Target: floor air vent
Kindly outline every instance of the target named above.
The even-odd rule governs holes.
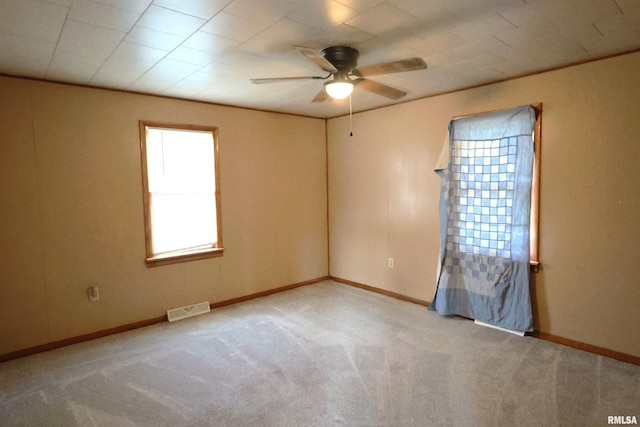
[[[171,322],[187,318],[206,313],[210,312],[210,306],[208,302],[199,303],[179,308],[172,309],[167,311],[167,317],[169,322]]]

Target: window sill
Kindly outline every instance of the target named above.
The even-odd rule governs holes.
[[[205,249],[197,250],[186,252],[173,252],[159,255],[152,257],[146,258],[146,263],[147,267],[153,267],[178,263],[193,261],[211,258],[218,257],[223,255],[224,248],[209,248]]]
[[[530,261],[530,272],[535,273],[539,273],[540,269],[540,262],[538,261]]]

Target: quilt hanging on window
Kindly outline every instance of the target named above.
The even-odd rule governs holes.
[[[532,331],[533,327],[529,283],[530,254],[529,247],[529,229],[534,148],[532,135],[535,122],[535,111],[529,105],[513,109],[454,120],[449,123],[449,138],[443,149],[436,171],[441,178],[440,213],[440,256],[436,291],[430,308],[442,315],[459,315],[504,328],[517,331]]]

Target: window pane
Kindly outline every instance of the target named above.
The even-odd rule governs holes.
[[[157,254],[174,251],[213,245],[217,240],[215,200],[213,195],[187,194],[183,195],[160,195],[152,194],[151,203],[152,230],[153,240],[153,252]]]
[[[147,153],[149,189],[150,193],[185,193],[202,192],[213,193],[215,184],[213,138],[211,132],[191,131],[178,131],[148,128]]]

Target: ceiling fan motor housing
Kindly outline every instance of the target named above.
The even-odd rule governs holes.
[[[356,68],[359,55],[359,51],[357,49],[345,46],[333,46],[325,48],[321,51],[321,55],[331,63],[341,74],[345,74]]]

